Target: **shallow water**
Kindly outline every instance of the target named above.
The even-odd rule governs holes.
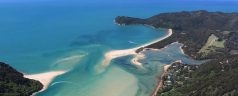
[[[107,10],[103,8],[96,11],[92,11],[96,8],[91,7],[87,11],[80,7],[64,5],[50,6],[21,6],[13,6],[15,7],[6,6],[4,10],[8,10],[7,14],[13,17],[13,22],[8,21],[6,25],[14,27],[12,28],[3,28],[1,32],[1,42],[5,45],[1,49],[2,54],[0,56],[3,61],[8,63],[22,72],[29,74],[38,73],[56,70],[70,70],[70,72],[58,77],[52,82],[47,90],[37,95],[40,96],[56,96],[60,95],[67,96],[95,96],[95,94],[104,94],[104,96],[132,96],[137,93],[138,83],[134,75],[124,70],[117,66],[111,66],[105,69],[105,72],[99,73],[95,70],[95,66],[98,65],[103,58],[104,53],[110,50],[123,49],[135,47],[158,38],[166,33],[144,26],[116,26],[113,21],[115,17],[121,13],[107,13],[113,10]],[[23,15],[20,11],[26,12]],[[8,38],[12,40],[5,40]],[[95,14],[99,14],[96,17]]]
[[[199,63],[201,62],[192,60],[179,52],[179,44],[172,45],[157,52],[151,51],[145,51],[146,59],[140,60],[144,65],[144,69],[139,69],[132,65],[131,65],[129,61],[133,56],[127,56],[115,59],[102,73],[98,73],[95,69],[95,66],[100,64],[103,58],[104,53],[110,50],[125,49],[135,47],[158,38],[164,35],[164,32],[147,27],[138,25],[134,26],[116,26],[113,21],[116,16],[121,15],[145,18],[161,12],[171,12],[185,10],[189,10],[206,9],[212,11],[227,11],[231,12],[238,11],[236,4],[223,3],[213,4],[213,2],[182,2],[174,0],[170,1],[154,0],[151,1],[145,0],[132,1],[128,0],[101,0],[89,1],[83,0],[79,1],[73,0],[66,1],[62,0],[55,0],[41,1],[37,0],[33,1],[26,0],[15,2],[12,0],[4,0],[0,2],[0,41],[1,45],[0,52],[0,60],[9,64],[20,71],[29,74],[38,73],[56,70],[70,70],[69,72],[63,75],[59,76],[52,82],[47,90],[37,95],[40,96],[146,96],[150,94],[156,83],[162,65],[167,64],[180,59],[185,63]],[[204,4],[208,5],[210,6],[204,6]]]
[[[147,96],[151,95],[152,92],[154,88],[155,88],[159,78],[162,66],[168,64],[170,64],[176,61],[181,60],[181,62],[188,64],[200,64],[205,62],[207,61],[202,61],[194,60],[189,57],[181,52],[180,47],[184,44],[181,44],[176,42],[169,45],[162,49],[156,50],[147,50],[140,52],[145,55],[145,58],[140,60],[139,61],[143,64],[143,68],[139,68],[133,65],[130,61],[133,57],[134,56],[127,56],[115,59],[113,61],[114,64],[119,66],[125,70],[126,70],[131,73],[138,79],[139,85],[139,90],[136,96]]]

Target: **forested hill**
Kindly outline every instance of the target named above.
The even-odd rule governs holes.
[[[146,19],[133,18],[133,17],[120,16],[116,17],[115,21],[119,24],[123,24],[127,25],[132,24],[145,24],[153,26],[159,28],[157,27],[166,28],[171,28],[175,30],[191,30],[198,29],[202,28],[212,30],[227,30],[234,31],[238,29],[237,25],[238,23],[238,13],[233,13],[213,12],[209,12],[204,10],[200,10],[198,11],[192,11],[190,12],[186,11],[180,12],[166,13],[162,13],[151,17]]]
[[[209,12],[202,10],[198,10],[200,11],[194,11],[190,12],[184,11],[182,12],[164,13],[159,14],[146,19],[143,19],[123,16],[119,16],[115,18],[115,22],[118,24],[123,25],[140,24],[154,26],[152,27],[159,28],[172,28],[174,33],[170,38],[166,39],[161,42],[160,42],[147,47],[157,48],[161,48],[173,42],[179,41],[181,43],[186,44],[183,48],[186,54],[190,55],[192,57],[197,59],[201,59],[216,58],[221,56],[225,56],[230,55],[227,53],[238,53],[237,49],[238,45],[238,41],[233,39],[238,37],[231,34],[236,34],[236,33],[238,29],[238,13],[233,13],[213,12]],[[209,40],[210,35],[211,36],[212,36],[211,40],[213,41],[217,41],[212,46],[208,46],[208,48],[203,48]]]
[[[238,96],[237,85],[238,74],[237,76],[238,68],[238,26],[238,13],[209,12],[201,10],[199,11],[185,12],[163,13],[156,15],[146,19],[142,19],[130,17],[122,16],[118,16],[115,20],[116,23],[122,25],[140,24],[152,26],[156,28],[173,28],[173,34],[168,38],[154,44],[148,46],[146,47],[153,48],[161,48],[167,45],[177,41],[184,44],[183,49],[186,54],[196,59],[210,59],[211,61],[205,63],[200,65],[189,64],[175,63],[171,65],[171,66],[163,77],[163,84],[159,92],[158,96]]]
[[[33,94],[33,93],[38,91],[42,89],[43,87],[43,86],[39,81],[28,79],[23,77],[23,74],[14,69],[8,65],[4,63],[0,62],[0,96],[29,96]]]
[[[238,96],[238,84],[237,86],[238,80],[238,73],[237,75],[238,69],[238,55],[233,55],[235,56],[230,56],[223,58],[218,58],[200,65],[195,65],[187,64],[175,63],[171,65],[174,67],[170,67],[167,74],[162,78],[164,78],[163,82],[163,86],[159,92],[158,91],[158,96]],[[168,76],[170,77],[168,80]]]

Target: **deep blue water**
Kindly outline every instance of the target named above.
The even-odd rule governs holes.
[[[178,52],[174,52],[174,50],[179,50],[179,45],[174,45],[158,53],[156,52],[147,52],[144,54],[150,59],[140,60],[145,64],[146,70],[135,69],[128,61],[133,57],[129,56],[116,59],[109,67],[107,67],[105,72],[99,74],[95,72],[95,66],[98,65],[103,58],[104,53],[110,50],[125,49],[135,47],[165,35],[164,31],[152,29],[153,28],[138,25],[130,26],[116,26],[113,21],[115,17],[120,15],[146,18],[159,13],[166,12],[186,11],[197,10],[221,11],[226,12],[238,12],[237,1],[213,1],[195,0],[191,1],[171,0],[149,0],[96,0],[92,1],[82,0],[79,1],[73,0],[66,1],[62,0],[38,0],[34,1],[26,0],[4,0],[0,2],[0,60],[4,62],[8,63],[18,70],[27,74],[38,73],[56,70],[70,70],[70,72],[58,77],[53,81],[51,86],[45,91],[37,95],[40,96],[135,96],[145,96],[149,95],[156,81],[156,77],[159,73],[160,69],[163,64],[168,64],[178,59],[182,59],[184,63],[197,62],[188,58],[184,55]],[[66,81],[71,83],[63,83],[53,84],[56,82],[60,82],[61,81]]]

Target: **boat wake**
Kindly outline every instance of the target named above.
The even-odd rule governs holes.
[[[128,43],[133,44],[139,44],[137,43],[132,41],[128,41]]]

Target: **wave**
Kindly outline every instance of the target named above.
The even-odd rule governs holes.
[[[65,81],[59,81],[57,82],[53,82],[50,86],[50,87],[55,85],[58,84],[64,83],[73,84],[73,82]]]

